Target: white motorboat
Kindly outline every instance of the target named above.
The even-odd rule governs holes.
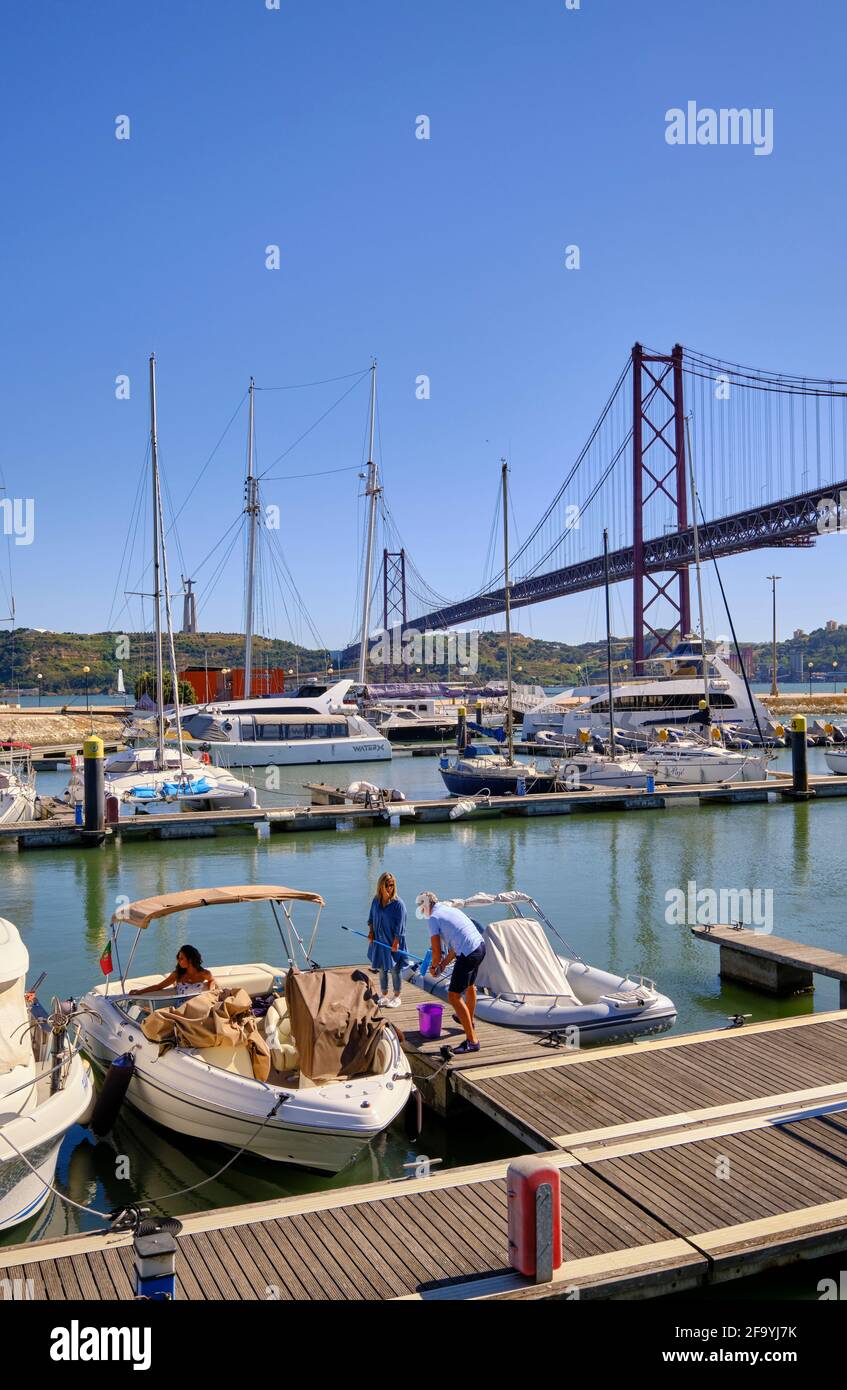
[[[70,1020],[59,1010],[51,1021],[25,984],[30,958],[15,925],[0,917],[0,1233],[35,1215],[49,1200],[62,1140],[73,1124],[84,1122],[92,1106],[94,1093],[90,1069],[69,1034]]]
[[[562,1033],[565,1042],[576,1046],[596,1040],[609,1041],[660,1033],[672,1027],[678,1013],[671,999],[657,991],[654,982],[638,975],[621,975],[589,965],[566,944],[538,903],[524,892],[509,891],[492,894],[480,892],[468,898],[449,900],[448,904],[470,913],[494,911],[497,920],[477,923],[484,936],[487,951],[477,977],[477,1019],[533,1033]],[[422,973],[418,963],[403,971],[409,981],[446,1003],[449,985],[449,970],[442,978]],[[556,938],[567,954],[554,949],[548,932]]]
[[[413,743],[442,742],[447,739],[455,739],[458,721],[458,711],[440,712],[435,709],[435,701],[417,701],[418,708],[413,707],[411,703],[395,705],[389,702],[372,705],[367,710],[368,720],[378,732],[386,737],[393,743]]]
[[[847,775],[847,748],[831,748],[826,750],[824,754],[825,760],[830,771],[837,775]]]
[[[242,713],[228,705],[185,716],[184,729],[207,752],[216,767],[299,767],[320,763],[363,763],[384,762],[392,756],[390,742],[359,714],[329,710],[303,710],[301,701],[279,697],[260,702],[240,701],[234,703],[249,706]]]
[[[702,705],[707,687],[710,720],[713,725],[759,724],[763,730],[769,726],[768,712],[756,695],[748,693],[743,680],[729,666],[725,647],[708,647],[704,673],[702,653],[703,645],[699,636],[687,635],[666,657],[651,657],[649,663],[662,675],[634,677],[614,684],[612,697],[615,724],[622,732],[655,735],[659,728],[692,726],[699,728],[703,725]],[[588,730],[592,736],[608,737],[610,712],[608,685],[588,685],[568,689],[536,706],[524,716],[523,738],[531,743],[544,730],[576,743],[581,730]]]
[[[315,971],[311,955],[323,900],[319,895],[278,886],[255,885],[190,890],[139,901],[124,908],[112,918],[113,950],[117,959],[119,932],[125,924],[136,929],[126,968],[115,985],[109,979],[84,996],[83,1033],[86,1050],[98,1068],[105,1071],[129,1055],[127,1101],[141,1112],[168,1129],[280,1162],[333,1173],[343,1168],[402,1112],[411,1094],[411,1078],[396,1033],[379,1014],[377,998],[364,972]],[[172,914],[207,906],[269,902],[288,963],[286,967],[263,963],[231,964],[210,967],[223,999],[243,990],[248,1006],[275,996],[263,1019],[244,1026],[247,1039],[257,1032],[267,1045],[227,1040],[228,1033],[209,1029],[198,1042],[196,1027],[181,1011],[203,1010],[200,1001],[150,991],[158,976],[129,974],[141,934],[151,923]],[[323,1051],[338,1048],[338,1073],[315,1077],[306,1057],[317,1055],[316,1036]],[[175,1045],[161,1050],[155,1005],[179,1005],[166,1013],[174,1028]],[[294,921],[297,904],[310,905],[315,914],[307,944]],[[270,1055],[269,1070],[263,1080],[251,1055],[251,1045]],[[301,1001],[311,992],[321,997],[309,1018]],[[306,970],[298,970],[294,962],[298,947]],[[146,990],[142,997],[130,995],[129,990]],[[208,1009],[209,991],[201,997]]]
[[[167,743],[161,755],[155,747],[129,747],[108,755],[104,761],[105,795],[118,797],[122,815],[145,814],[171,814],[177,811],[219,811],[255,808],[258,803],[256,789],[233,775],[183,751],[181,758],[179,748]],[[71,805],[83,800],[83,771],[75,766],[63,798]]]
[[[34,818],[37,797],[35,785],[35,775],[32,768],[30,751],[28,746],[8,746],[0,752],[0,825],[7,825]]]

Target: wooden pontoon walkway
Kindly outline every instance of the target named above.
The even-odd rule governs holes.
[[[720,945],[720,972],[723,977],[740,981],[749,987],[761,989],[773,994],[786,994],[813,988],[813,976],[817,974],[840,981],[839,1002],[842,1008],[847,1007],[847,954],[808,945],[748,928],[722,925],[713,927],[693,927],[692,934],[699,939]]]
[[[354,805],[320,805],[231,811],[140,815],[124,818],[100,834],[99,841],[119,839],[122,844],[141,839],[166,839],[211,837],[240,831],[291,835],[382,828],[389,832],[396,829],[441,824],[449,827],[482,821],[634,811],[653,812],[723,805],[776,805],[790,803],[795,796],[790,775],[778,772],[765,781],[661,787],[653,793],[613,788],[479,799],[474,809],[455,818],[456,798],[418,799],[390,804],[383,809]],[[70,816],[0,827],[0,841],[15,839],[21,849],[88,846],[93,837],[75,827]],[[847,777],[831,776],[809,777],[809,791],[813,801],[847,797]]]
[[[561,1172],[564,1263],[551,1284],[535,1285],[507,1268],[506,1161],[186,1216],[176,1255],[180,1295],[191,1299],[396,1299],[642,1297],[696,1288],[802,1258],[847,1250],[847,1012],[840,1011],[722,1032],[665,1038],[562,1058],[519,1060],[451,1069],[449,1084],[537,1148],[546,1147]],[[132,1297],[132,1253],[128,1235],[83,1235],[0,1250],[0,1291],[31,1281],[32,1298],[114,1299]]]

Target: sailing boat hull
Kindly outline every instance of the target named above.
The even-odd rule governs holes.
[[[553,773],[540,773],[534,768],[505,767],[474,770],[451,766],[439,769],[446,788],[451,795],[463,797],[485,794],[493,796],[509,796],[550,792],[560,789],[560,783]]]

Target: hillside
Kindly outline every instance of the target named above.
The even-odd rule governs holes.
[[[59,633],[19,629],[0,633],[0,690],[37,691],[39,672],[43,691],[51,693],[73,693],[85,690],[85,665],[90,667],[88,683],[91,693],[114,692],[118,667],[123,668],[126,687],[130,691],[138,674],[154,665],[151,634]],[[514,676],[519,683],[566,685],[591,679],[602,680],[605,672],[605,643],[574,644],[515,635],[513,649]],[[176,634],[177,666],[239,667],[243,660],[243,636],[232,633]],[[325,676],[328,663],[337,663],[337,654],[305,649],[284,641],[255,638],[255,664]],[[842,679],[847,669],[847,626],[833,631],[819,628],[809,634],[803,650],[803,665],[812,660],[815,671],[830,673],[835,662]],[[504,677],[506,653],[503,633],[480,633],[478,678],[487,680]],[[615,674],[622,675],[622,663],[632,661],[632,643],[628,637],[614,640]],[[769,673],[771,654],[768,641],[754,644],[754,659],[762,674]],[[794,643],[778,643],[779,677],[784,681],[790,677],[790,653]],[[444,677],[449,673],[444,667],[424,667],[421,676]]]

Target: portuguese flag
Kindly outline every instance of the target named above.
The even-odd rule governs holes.
[[[108,976],[113,972],[112,953],[112,943],[110,939],[100,957],[99,964],[104,975]]]

